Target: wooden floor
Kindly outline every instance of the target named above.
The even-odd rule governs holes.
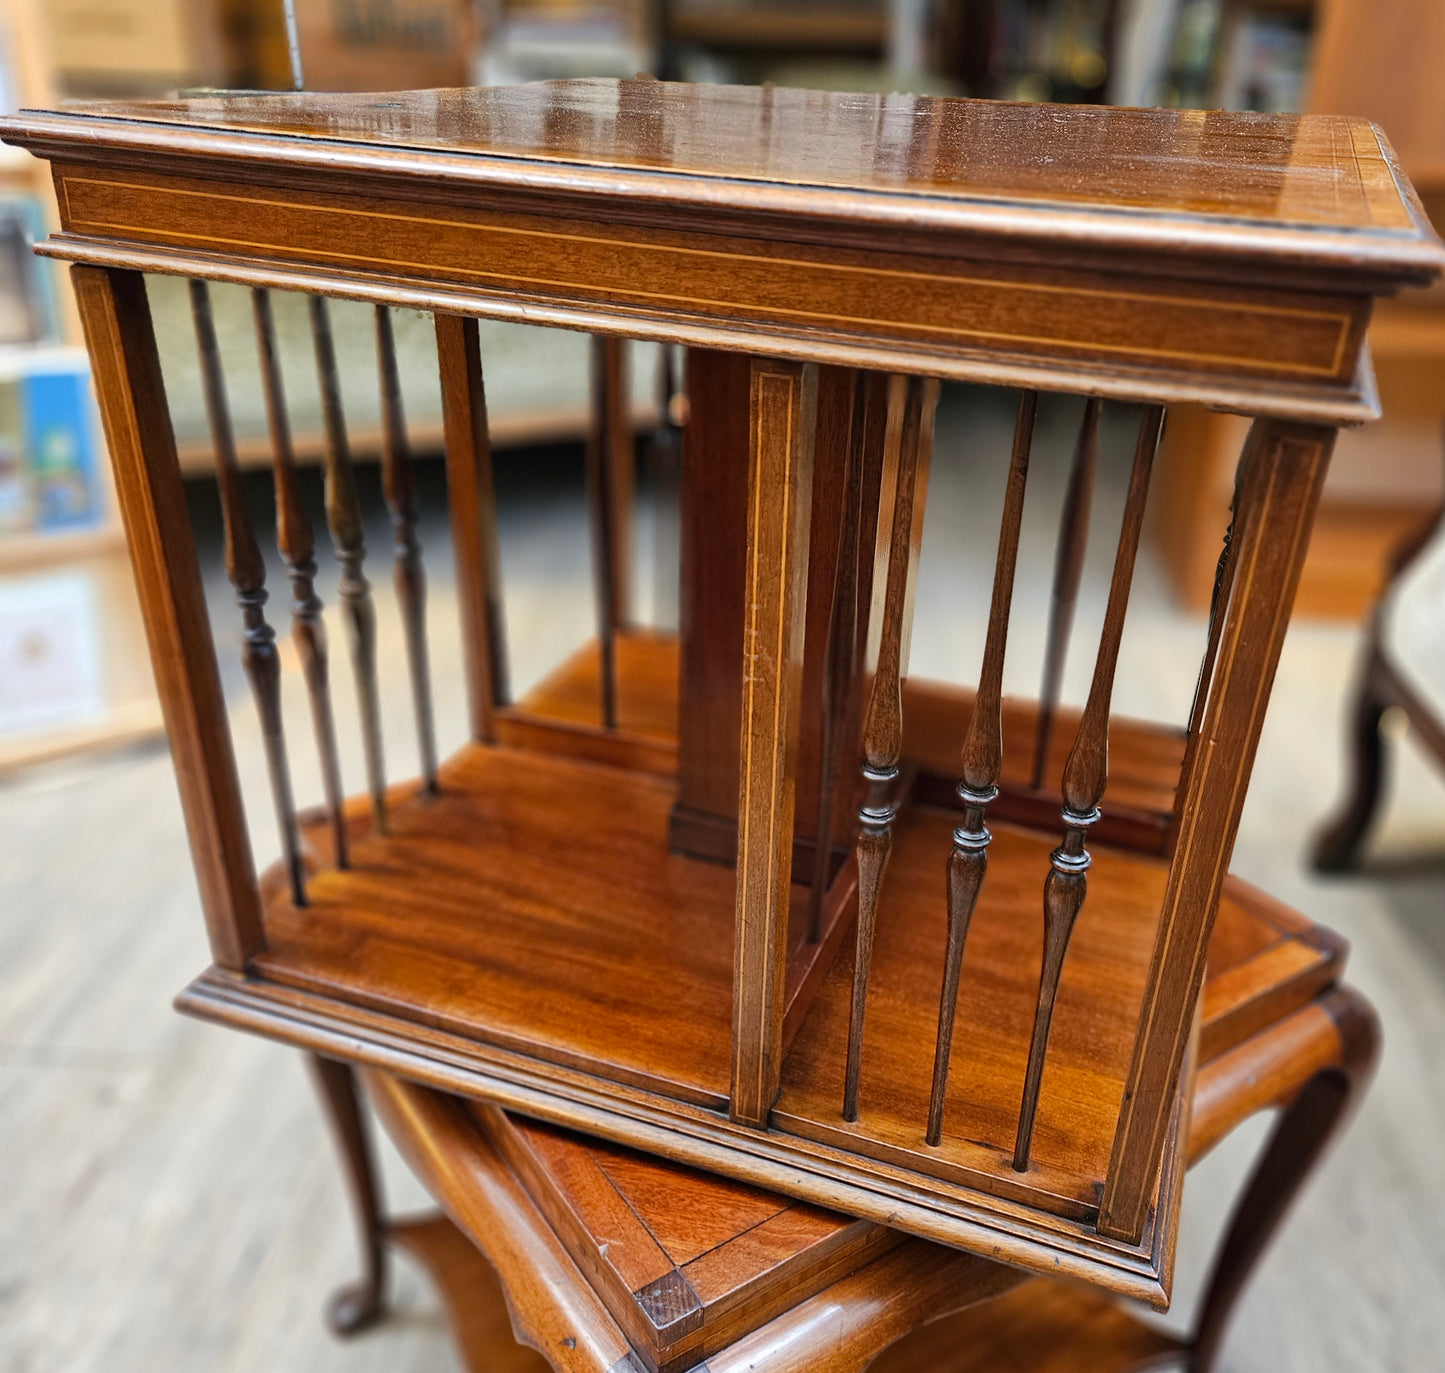
[[[352,1223],[301,1062],[282,1048],[175,1016],[168,1000],[205,962],[204,941],[168,758],[154,752],[58,764],[0,786],[0,1369],[34,1373],[258,1373],[438,1373],[456,1368],[439,1304],[416,1269],[403,1263],[395,1281],[397,1318],[347,1345],[325,1332],[320,1307],[333,1285],[354,1275]],[[1270,715],[1234,868],[1352,940],[1351,977],[1381,1009],[1387,1039],[1382,1069],[1360,1117],[1315,1181],[1245,1300],[1222,1366],[1234,1373],[1437,1373],[1438,1314],[1445,1285],[1445,800],[1443,785],[1412,757],[1396,772],[1385,830],[1386,868],[1365,879],[1319,883],[1301,871],[1306,835],[1336,796],[1343,699],[1354,661],[1352,633],[1301,626],[1290,634],[1278,693],[1290,706]],[[530,680],[587,637],[591,612],[580,500],[504,510],[503,556],[517,675]],[[1203,624],[1174,614],[1148,564],[1143,565],[1124,649],[1122,711],[1178,716],[1186,707]],[[988,586],[926,534],[913,662],[919,674],[963,677],[977,663],[977,648],[951,631]],[[1259,1130],[1229,1140],[1189,1179],[1172,1321],[1186,1320],[1214,1238]],[[986,549],[998,516],[949,455],[950,413],[945,406],[931,482],[929,529]],[[452,747],[463,731],[444,527],[426,529],[442,740]],[[260,855],[274,854],[254,721],[238,667],[227,664]],[[414,767],[400,655],[384,653],[387,749],[397,777]],[[1087,642],[1107,582],[1109,539],[1098,538],[1080,610],[1080,642]],[[1071,415],[1041,412],[1037,488],[1051,462],[1066,463]],[[1018,602],[1009,661],[1033,662],[1043,620]],[[424,1201],[396,1158],[387,1156],[391,1200],[410,1208]],[[356,739],[349,678],[340,666],[336,694],[343,739]],[[319,794],[310,748],[293,749],[302,798]],[[1052,515],[1040,502],[1024,532],[1049,555]],[[995,425],[1005,457],[1013,410],[1004,398]],[[1090,664],[1070,661],[1069,690],[1082,696]],[[1120,507],[1102,491],[1095,513],[1102,532]],[[287,672],[287,707],[305,708],[296,672]],[[383,595],[382,645],[400,642]],[[377,551],[390,546],[384,518],[367,541]],[[348,782],[359,788],[359,758],[347,755]],[[1018,593],[1041,605],[1047,581]],[[227,593],[217,587],[218,615],[233,615]],[[1399,855],[1434,852],[1434,865]],[[321,593],[335,603],[331,569]]]

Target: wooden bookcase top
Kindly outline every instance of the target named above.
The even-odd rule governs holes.
[[[213,170],[234,159],[442,182],[486,183],[543,193],[628,194],[654,207],[744,216],[767,234],[777,215],[851,221],[860,233],[901,227],[1104,248],[1222,254],[1234,261],[1324,265],[1412,281],[1434,276],[1445,255],[1377,127],[1357,118],[1029,104],[905,95],[879,96],[764,87],[696,86],[637,79],[539,82],[520,86],[369,94],[234,93],[145,102],[88,102],[52,112],[26,112],[7,121],[6,136],[46,156],[167,152],[173,157],[205,157]]]

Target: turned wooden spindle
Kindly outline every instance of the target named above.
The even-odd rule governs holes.
[[[1042,786],[1086,552],[1099,440],[1098,431],[1101,400],[1091,396],[1086,402],[1064,498],[1057,544],[1043,672],[1037,719],[1031,786],[1036,790]]]
[[[308,298],[325,433],[325,500],[328,525],[342,574],[338,585],[358,697],[368,784],[376,827],[384,831],[386,822],[385,772],[381,733],[379,689],[377,680],[375,610],[363,568],[365,553],[363,520],[344,416],[327,298],[313,295]]]
[[[843,506],[839,532],[837,565],[829,623],[825,640],[819,750],[818,801],[816,816],[814,860],[810,896],[810,941],[821,940],[823,907],[832,866],[833,836],[838,770],[837,725],[845,709],[848,691],[858,655],[857,646],[860,536],[865,462],[862,449],[866,439],[869,386],[861,373],[854,380],[854,400],[849,437],[844,450]]]
[[[431,794],[437,790],[437,753],[425,622],[426,584],[417,525],[415,475],[406,430],[390,308],[379,304],[375,311],[383,431],[382,485],[394,532],[395,586],[403,625],[418,736],[421,773],[425,789]]]
[[[938,384],[930,379],[894,377],[889,388],[889,444],[897,442],[896,461],[884,463],[896,472],[891,517],[879,530],[879,539],[886,538],[887,569],[882,603],[877,658],[863,732],[865,798],[860,810],[855,853],[858,873],[858,916],[842,1118],[856,1122],[867,989],[878,904],[892,841],[902,740],[902,682],[905,671],[912,588]]]
[[[937,1147],[941,1138],[961,967],[971,919],[987,872],[987,850],[993,838],[985,823],[986,808],[997,795],[1002,758],[1002,680],[1024,502],[1037,407],[1037,392],[1027,391],[1021,394],[1006,487],[983,662],[969,727],[963,744],[961,778],[957,791],[965,806],[964,821],[955,829],[947,869],[948,928],[932,1086],[926,1136],[927,1144]]]
[[[294,902],[300,906],[306,901],[296,818],[284,736],[280,689],[280,666],[274,631],[265,618],[266,589],[264,560],[245,508],[223,373],[207,282],[193,278],[188,284],[202,375],[204,397],[215,453],[217,479],[222,506],[226,569],[244,618],[243,663],[259,712],[271,789]]]
[[[1091,688],[1062,777],[1064,839],[1051,855],[1051,867],[1044,886],[1044,946],[1039,993],[1025,1079],[1013,1164],[1016,1171],[1026,1171],[1054,1006],[1070,938],[1086,896],[1086,874],[1092,860],[1086,845],[1088,829],[1100,819],[1099,805],[1107,783],[1109,718],[1114,680],[1153,461],[1163,429],[1164,407],[1150,406],[1142,417]]]
[[[591,398],[592,414],[586,458],[598,620],[602,716],[604,728],[617,728],[616,635],[628,620],[630,589],[630,519],[633,479],[633,445],[628,413],[626,341],[618,337],[597,335],[591,338]]]
[[[272,443],[277,516],[277,543],[292,586],[292,635],[306,683],[337,864],[344,869],[350,864],[338,752],[329,685],[329,661],[322,602],[314,587],[316,568],[313,531],[302,500],[293,449],[269,291],[255,287],[252,298],[263,391]]]

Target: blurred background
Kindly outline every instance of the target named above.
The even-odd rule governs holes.
[[[63,272],[29,253],[55,216],[46,167],[0,147],[0,1197],[0,1366],[19,1369],[451,1368],[437,1304],[413,1272],[399,1275],[399,1319],[348,1347],[324,1333],[320,1302],[353,1262],[340,1182],[294,1055],[171,1016],[168,999],[207,961],[189,862],[76,317]],[[1386,1061],[1359,1123],[1315,1184],[1245,1303],[1229,1369],[1436,1369],[1429,1311],[1445,1288],[1445,1067],[1445,786],[1427,726],[1389,711],[1392,765],[1383,815],[1357,873],[1325,879],[1308,868],[1311,838],[1341,798],[1348,712],[1366,627],[1377,617],[1430,718],[1445,721],[1445,559],[1429,541],[1376,614],[1398,551],[1434,526],[1445,490],[1445,291],[1381,303],[1369,334],[1385,418],[1340,438],[1236,853],[1235,870],[1352,940],[1351,977],[1385,1013]],[[648,72],[670,79],[1008,99],[1362,115],[1380,122],[1438,226],[1445,220],[1445,4],[1434,0],[755,0],[295,0],[307,88],[376,91]],[[483,322],[482,343],[498,482],[503,571],[515,689],[523,691],[589,639],[594,619],[582,457],[588,424],[587,341],[576,334]],[[292,79],[280,0],[0,0],[0,109],[203,87],[285,89]],[[1159,465],[1115,699],[1123,714],[1186,717],[1245,421],[1178,406]],[[984,388],[950,387],[940,413],[914,636],[914,673],[966,682],[977,661],[1013,402]],[[184,285],[155,278],[150,296],[252,814],[258,863],[276,852],[221,550],[212,454]],[[677,612],[677,444],[663,417],[683,418],[682,358],[637,345],[628,350],[637,456],[632,619],[673,629]],[[429,318],[396,314],[408,427],[418,460],[443,752],[465,733],[441,462],[441,412]],[[254,528],[274,525],[267,430],[245,291],[214,288],[215,309]],[[338,304],[335,315],[345,397],[380,582],[391,535],[374,466],[381,435],[368,312]],[[1097,631],[1131,450],[1127,409],[1109,406],[1077,633],[1088,644]],[[1188,1320],[1191,1292],[1258,1132],[1243,1131],[1206,1162],[1188,1193],[1175,1320]],[[303,300],[276,297],[292,424],[315,524],[321,525],[321,420]],[[1025,577],[1017,592],[1007,689],[1034,694],[1049,587]],[[1061,492],[1079,407],[1058,397],[1041,412],[1037,462]],[[384,700],[405,703],[396,621],[382,619]],[[1047,568],[1056,513],[1033,504],[1025,566]],[[386,730],[391,776],[416,771],[402,716]],[[1090,665],[1084,652],[1069,661],[1064,698],[1082,701]],[[267,546],[275,624],[283,624],[285,569]],[[302,710],[298,666],[282,635],[289,702]],[[393,1192],[421,1200],[396,1158],[387,1158]],[[344,681],[335,690],[343,738],[356,738]],[[305,756],[293,759],[303,799],[319,791]],[[334,607],[336,569],[324,566],[317,588]]]

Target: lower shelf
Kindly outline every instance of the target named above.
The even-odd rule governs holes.
[[[822,944],[807,942],[808,889],[793,886],[783,1087],[767,1131],[729,1120],[735,875],[731,867],[668,851],[668,818],[677,785],[666,769],[670,644],[639,638],[625,658],[652,687],[629,706],[632,732],[652,749],[647,767],[586,721],[587,700],[564,682],[510,713],[534,735],[529,747],[469,745],[444,764],[435,796],[413,785],[393,789],[386,832],[375,830],[364,801],[350,803],[351,867],[336,869],[322,816],[307,819],[308,904],[296,906],[281,871],[262,878],[266,945],[243,978],[212,969],[180,998],[183,1009],[441,1088],[1025,1267],[1072,1274],[1157,1303],[1166,1302],[1183,1120],[1180,1092],[1154,1214],[1137,1246],[1104,1240],[1093,1231],[1155,932],[1166,869],[1152,852],[1096,844],[1088,897],[1064,970],[1028,1172],[1012,1169],[1012,1150],[1041,955],[1042,891],[1057,833],[999,820],[965,959],[943,1142],[931,1149],[924,1141],[945,937],[945,874],[955,813],[917,802],[900,813],[881,903],[864,1047],[860,1121],[842,1121],[855,876],[847,862],[829,891]],[[1212,1057],[1329,984],[1343,966],[1342,947],[1290,912],[1233,880],[1227,883],[1211,951],[1199,1052]]]

